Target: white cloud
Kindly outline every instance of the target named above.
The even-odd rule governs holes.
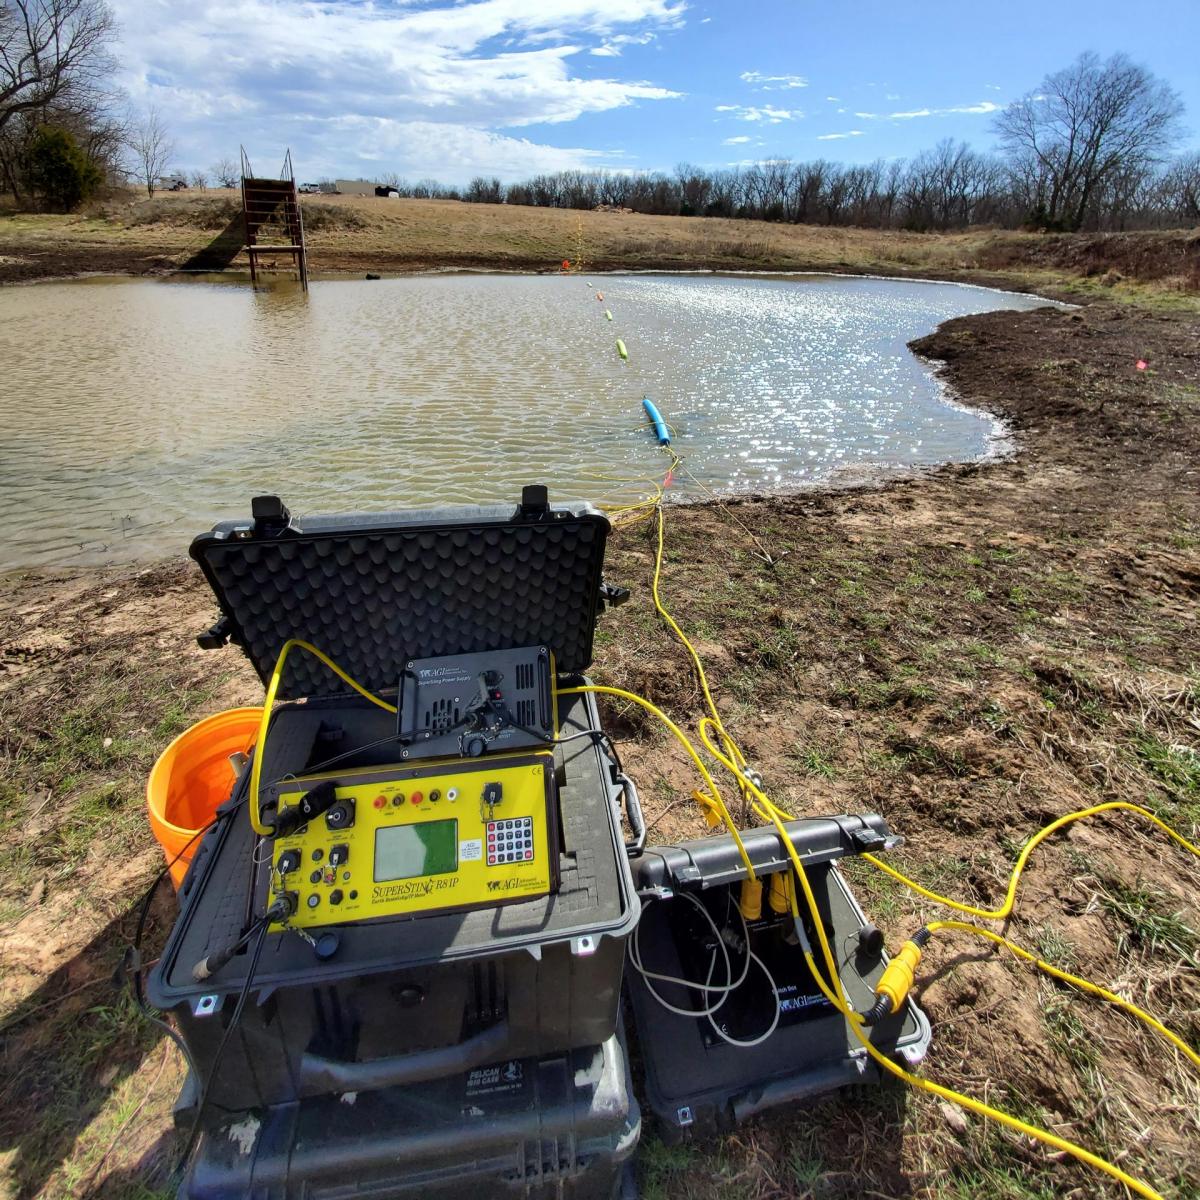
[[[380,118],[351,116],[337,119],[331,124],[345,150],[341,160],[352,173],[371,177],[377,169],[386,170],[403,158],[406,174],[411,178],[432,177],[441,180],[464,180],[481,173],[515,180],[536,173],[557,171],[583,166],[604,167],[613,154],[595,149],[554,147],[485,130],[430,122],[402,122]]]
[[[997,91],[998,92],[1002,90],[999,85],[989,84],[983,85],[989,90]]]
[[[721,144],[728,146],[748,143],[752,140],[750,136],[746,135],[725,138]]]
[[[838,140],[865,135],[863,130],[851,130],[850,131],[833,133],[818,136],[816,140]]]
[[[739,75],[742,81],[762,91],[789,90],[808,87],[808,80],[802,76],[794,75],[765,75],[756,71],[747,71]]]
[[[826,96],[826,101],[836,103],[840,102],[840,98],[835,96]]]
[[[683,0],[446,0],[410,6],[346,0],[191,0],[187,5],[161,0],[110,0],[121,26],[122,83],[139,109],[152,103],[163,111],[178,145],[180,165],[199,165],[233,153],[240,141],[265,158],[279,157],[289,142],[302,174],[341,173],[376,150],[366,138],[382,128],[444,127],[446,140],[461,152],[435,173],[452,182],[475,170],[493,170],[491,159],[467,160],[496,151],[504,161],[565,159],[563,166],[595,163],[597,151],[545,146],[519,138],[497,137],[496,130],[569,121],[633,104],[679,98],[679,93],[644,80],[582,77],[572,71],[572,60],[591,49],[648,43],[656,34],[680,26]],[[382,167],[410,175],[421,169],[402,140]],[[450,176],[451,164],[461,164],[462,171]],[[357,121],[348,136],[345,119]]]
[[[989,114],[1000,110],[1004,106],[987,100],[971,105],[962,105],[939,108],[925,108],[887,113],[857,112],[853,115],[861,119],[874,120],[908,120],[936,116],[955,114]]]
[[[747,158],[726,163],[728,167],[746,167],[770,165],[788,165],[790,160],[768,157],[759,157],[757,158]]]
[[[732,114],[735,119],[753,122],[764,122],[772,124],[777,124],[784,121],[802,118],[804,114],[800,111],[780,109],[770,105],[756,106],[728,105],[716,105],[715,112]]]
[[[647,31],[639,35],[617,35],[609,38],[601,46],[591,49],[590,53],[594,56],[615,57],[620,56],[623,46],[630,45],[646,45],[653,41],[657,35],[651,31]]]
[[[900,99],[899,94],[892,93],[888,93],[887,93],[884,98],[890,101],[895,101]]]

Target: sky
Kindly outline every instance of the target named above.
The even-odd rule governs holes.
[[[682,162],[714,169],[769,158],[824,158],[853,163],[907,157],[949,136],[985,149],[994,145],[993,114],[1084,51],[1125,52],[1175,87],[1186,104],[1184,149],[1200,149],[1200,0],[1007,0],[1001,5],[964,0],[348,0],[110,0],[120,25],[120,80],[137,113],[155,106],[172,132],[178,169],[205,168],[245,146],[258,173],[274,174],[289,146],[301,181],[330,177],[377,179],[388,173],[460,184],[481,173],[508,181],[559,169],[670,170]]]

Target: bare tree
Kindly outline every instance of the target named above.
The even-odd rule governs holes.
[[[151,108],[143,121],[133,129],[130,144],[134,159],[134,174],[145,184],[149,196],[153,197],[156,186],[175,150],[174,145],[157,109]]]
[[[1016,171],[1033,195],[1036,218],[1052,227],[1080,229],[1101,188],[1118,172],[1150,171],[1178,136],[1182,104],[1175,90],[1121,53],[1103,62],[1091,52],[1082,54],[1072,66],[1046,77],[1039,89],[1008,106],[998,117],[996,127],[1003,145],[1015,159]]]
[[[712,187],[712,180],[702,169],[686,163],[680,163],[675,170],[675,174],[682,201],[681,208],[684,215],[704,215]]]
[[[15,117],[54,106],[73,108],[87,103],[93,95],[107,93],[114,63],[107,49],[116,34],[113,16],[105,0],[0,0],[0,130]]]
[[[198,169],[191,172],[189,176],[189,181],[192,187],[202,191],[207,189],[209,181],[208,173],[202,169]]]
[[[209,169],[218,186],[229,189],[237,187],[240,182],[240,169],[229,157],[223,157]]]
[[[479,203],[498,204],[503,201],[504,191],[500,179],[495,177],[489,178],[480,176],[472,179],[462,198],[468,202]]]
[[[1192,153],[1175,161],[1162,179],[1163,206],[1182,220],[1190,223],[1200,222],[1200,153]]]

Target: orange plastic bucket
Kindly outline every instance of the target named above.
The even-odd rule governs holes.
[[[217,808],[229,798],[236,777],[229,756],[249,750],[254,744],[263,709],[247,707],[224,711],[201,721],[178,736],[158,758],[147,780],[147,807],[151,829],[162,847],[168,863],[174,862],[169,871],[176,890],[181,885],[200,839],[194,835],[212,821]]]

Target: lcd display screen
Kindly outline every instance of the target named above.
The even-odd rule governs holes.
[[[417,824],[388,826],[377,829],[375,838],[374,881],[379,883],[454,872],[458,866],[457,820],[451,819]]]

